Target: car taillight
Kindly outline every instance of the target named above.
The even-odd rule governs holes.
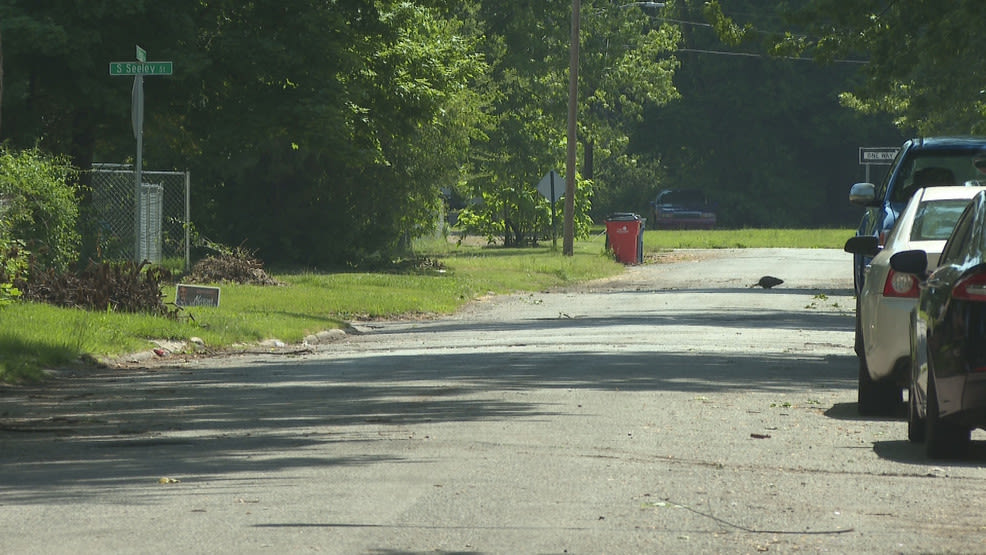
[[[960,279],[952,289],[952,299],[971,301],[986,302],[986,273],[976,273]]]
[[[886,297],[894,297],[917,298],[919,292],[918,281],[914,275],[903,273],[898,273],[891,269],[886,279],[883,294]]]
[[[883,247],[886,243],[886,240],[888,235],[888,231],[881,231],[879,234],[878,238],[879,246]]]

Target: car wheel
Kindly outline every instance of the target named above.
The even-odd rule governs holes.
[[[929,370],[928,374],[926,428],[926,453],[931,458],[955,458],[961,456],[967,451],[971,437],[971,429],[943,419],[939,415],[939,405],[937,397],[937,389],[933,372]]]
[[[866,361],[864,356],[859,356],[859,362],[857,408],[860,415],[867,416],[893,416],[902,400],[902,390],[894,380],[875,381],[871,378]]]
[[[915,393],[915,387],[913,381],[909,388],[908,413],[908,440],[913,443],[924,443],[926,436],[926,424],[925,419],[920,417],[918,412],[917,399]]]

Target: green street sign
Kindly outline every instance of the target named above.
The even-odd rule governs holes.
[[[135,62],[110,62],[109,67],[109,75],[114,76],[137,75],[172,75],[173,71],[173,62],[169,61],[161,62],[147,62],[143,63]]]
[[[136,60],[139,62],[146,63],[147,59],[146,58],[146,51],[136,44]]]

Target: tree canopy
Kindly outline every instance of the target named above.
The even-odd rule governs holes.
[[[810,56],[822,63],[830,64],[841,59],[861,61],[860,83],[839,95],[843,105],[860,112],[890,114],[899,128],[915,130],[920,135],[979,134],[986,132],[983,72],[986,66],[978,44],[978,24],[986,14],[986,4],[976,0],[933,1],[929,0],[861,0],[853,2],[834,0],[805,0],[784,5],[785,20],[789,26],[784,32],[757,33],[756,27],[738,25],[725,13],[727,2],[716,0],[708,4],[708,15],[718,22],[724,36],[736,41],[763,41],[775,56]]]

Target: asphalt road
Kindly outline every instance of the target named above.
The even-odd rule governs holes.
[[[65,374],[46,387],[0,388],[0,553],[409,553],[529,553],[986,552],[986,529],[980,509],[986,488],[986,434],[977,430],[971,457],[946,464],[925,459],[922,448],[907,443],[904,419],[865,419],[856,415],[850,256],[839,250],[763,250],[677,251],[656,264],[633,267],[618,278],[568,290],[481,299],[453,317],[423,321],[355,323],[359,333],[308,349],[292,346],[272,352]],[[748,287],[766,273],[786,280],[773,290]]]

